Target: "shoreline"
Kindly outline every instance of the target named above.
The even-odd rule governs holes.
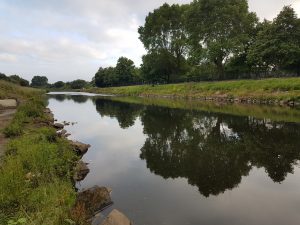
[[[300,107],[300,78],[269,78],[271,79],[253,80],[245,80],[225,81],[189,83],[170,84],[158,85],[153,86],[149,85],[125,86],[121,87],[92,88],[80,90],[78,91],[99,94],[111,94],[117,96],[127,96],[143,97],[175,99],[184,99],[202,101],[212,101],[216,102],[244,104],[265,105],[274,105],[294,107]]]
[[[76,167],[81,161],[80,155],[88,151],[89,145],[67,139],[67,133],[63,131],[63,127],[57,124],[50,109],[46,109],[46,104],[43,91],[20,87],[11,84],[3,82],[1,87],[6,88],[10,88],[1,99],[6,103],[6,99],[14,99],[21,104],[16,105],[15,112],[10,121],[5,121],[6,125],[1,134],[5,135],[7,143],[4,148],[4,154],[1,160],[0,171],[0,224],[17,224],[21,223],[32,224],[62,225],[69,224],[76,224],[84,225],[89,224],[88,219],[111,202],[110,194],[111,190],[105,187],[98,187],[93,189],[95,191],[85,190],[86,197],[80,193],[77,193],[75,186],[75,177]],[[110,219],[117,217],[127,218],[124,214],[114,209],[109,216]],[[90,198],[94,199],[93,205],[89,205],[85,208],[82,208],[82,203],[91,202]],[[104,217],[104,222],[108,219]]]

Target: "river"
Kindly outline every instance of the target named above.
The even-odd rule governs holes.
[[[73,125],[65,128],[72,135],[68,138],[91,144],[91,148],[82,159],[89,164],[90,172],[83,182],[77,183],[77,189],[82,190],[96,185],[111,187],[114,204],[109,210],[116,208],[123,212],[137,225],[236,225],[265,225],[300,224],[300,169],[299,165],[300,155],[300,110],[261,106],[247,106],[221,105],[213,107],[207,104],[201,107],[182,101],[147,99],[106,97],[81,94],[53,93],[48,97],[48,106],[59,121],[77,122]]]

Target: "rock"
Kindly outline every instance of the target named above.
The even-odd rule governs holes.
[[[12,109],[17,107],[17,101],[14,99],[3,99],[5,100],[0,100],[0,108],[6,108],[4,109],[8,108]]]
[[[69,126],[70,124],[70,122],[63,121],[63,123],[65,126]]]
[[[63,129],[64,127],[64,125],[60,123],[54,123],[53,126],[54,128],[59,129]]]
[[[119,211],[115,209],[114,209],[101,224],[102,225],[132,225],[132,223],[124,214]]]
[[[58,136],[62,137],[66,137],[67,133],[68,132],[64,129],[59,132],[57,132]]]
[[[75,171],[73,178],[76,181],[81,181],[86,177],[90,170],[89,169],[87,166],[87,164],[82,161],[79,161],[76,166],[74,171]]]
[[[94,187],[79,193],[76,201],[75,208],[79,206],[84,207],[85,209],[86,214],[87,218],[90,218],[97,213],[97,212],[102,210],[113,203],[111,200],[110,194],[107,188],[105,187],[100,187],[96,186]]]
[[[91,146],[87,144],[82,143],[77,141],[70,141],[70,143],[76,152],[81,155],[85,154]]]

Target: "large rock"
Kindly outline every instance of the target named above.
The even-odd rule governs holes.
[[[87,166],[87,164],[80,160],[77,164],[75,168],[74,176],[73,177],[75,181],[81,181],[86,177],[90,170],[89,169]]]
[[[70,143],[73,148],[78,154],[82,155],[86,153],[91,146],[87,144],[82,143],[77,141],[70,141]]]
[[[132,225],[132,223],[124,214],[119,211],[115,209],[114,209],[101,224],[102,225]]]
[[[109,189],[105,187],[100,187],[96,186],[94,187],[79,193],[77,197],[75,208],[84,208],[87,218],[90,218],[97,213],[97,212],[102,210],[113,203],[111,199]]]
[[[14,99],[3,99],[5,100],[0,100],[0,109],[2,108],[6,109],[4,108],[11,108],[9,109],[13,108],[16,108],[17,106],[17,101]]]
[[[59,129],[63,129],[64,127],[64,125],[60,123],[54,123],[53,126],[54,128]]]

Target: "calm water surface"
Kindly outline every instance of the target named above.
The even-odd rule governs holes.
[[[95,185],[112,187],[114,206],[108,210],[116,208],[122,211],[137,225],[210,225],[228,224],[259,225],[292,225],[300,224],[300,127],[300,123],[273,121],[267,118],[259,119],[252,116],[241,116],[203,111],[170,108],[151,105],[133,104],[110,100],[112,98],[70,95],[51,95],[49,99],[49,107],[59,121],[79,122],[66,128],[72,134],[69,139],[75,139],[93,145],[84,157],[84,161],[89,163],[90,172],[84,181],[76,185],[80,189],[85,189]]]

